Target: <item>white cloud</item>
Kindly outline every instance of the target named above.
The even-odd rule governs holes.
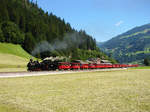
[[[121,20],[121,21],[118,22],[114,25],[117,27],[118,27],[125,22]]]

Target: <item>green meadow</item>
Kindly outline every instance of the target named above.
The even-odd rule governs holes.
[[[16,45],[8,43],[0,43],[0,72],[4,72],[17,71],[24,71],[26,70],[26,66],[29,60],[32,56],[30,55],[25,51],[23,49],[20,45]]]
[[[150,112],[150,69],[129,69],[127,70],[98,72],[78,73],[67,74],[31,77],[9,78],[0,78],[0,112]]]

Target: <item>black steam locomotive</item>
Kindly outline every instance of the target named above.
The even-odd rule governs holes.
[[[59,61],[57,60],[54,61],[50,60],[44,60],[41,62],[37,61],[33,61],[31,58],[29,62],[27,65],[28,71],[39,71],[50,70],[54,70],[58,69],[58,65]]]

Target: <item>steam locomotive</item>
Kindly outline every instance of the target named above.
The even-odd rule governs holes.
[[[35,61],[34,62],[31,58],[29,62],[27,65],[28,71],[43,71],[58,70],[77,70],[92,69],[98,69],[113,68],[122,68],[133,67],[137,67],[140,65],[136,64],[132,65],[124,64],[109,64],[103,63],[99,64],[95,63],[83,63],[75,61],[73,62],[63,62],[59,60],[44,60],[41,62]]]

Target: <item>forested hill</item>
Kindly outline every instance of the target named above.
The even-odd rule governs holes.
[[[19,44],[28,52],[34,56],[38,57],[39,58],[44,58],[48,56],[61,56],[72,57],[72,59],[85,59],[89,57],[95,57],[108,58],[104,53],[100,52],[96,45],[96,41],[83,30],[77,31],[71,27],[70,23],[65,22],[65,20],[58,17],[51,13],[45,12],[40,8],[38,7],[37,3],[29,0],[1,0],[0,7],[0,42]]]
[[[114,57],[117,60],[122,63],[143,63],[143,60],[148,57],[150,57],[150,24],[147,24],[142,26],[136,27],[118,36],[113,38],[110,40],[106,42],[101,45],[100,44],[100,49],[101,48],[110,55]]]

